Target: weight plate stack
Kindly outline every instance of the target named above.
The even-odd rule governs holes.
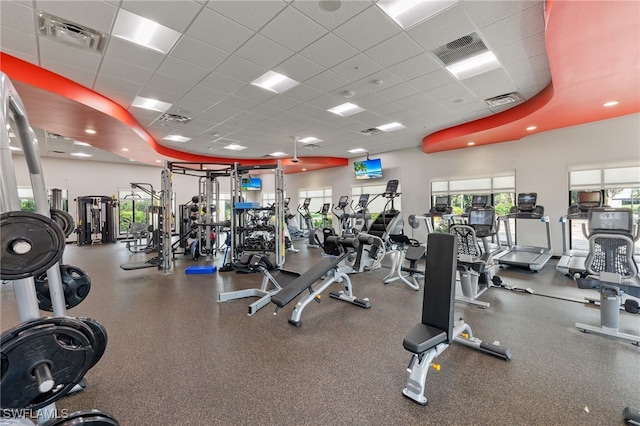
[[[94,357],[90,369],[100,360],[104,353],[106,349],[107,343],[107,332],[104,326],[100,323],[94,319],[90,318],[83,317],[78,319],[84,322],[88,326],[89,326],[93,333],[92,339],[94,340]]]
[[[23,408],[29,410],[36,410],[51,404],[67,394],[78,383],[93,364],[98,340],[90,327],[83,320],[67,317],[57,317],[53,318],[43,318],[23,323],[3,333],[0,339],[0,408],[11,409]]]
[[[114,417],[108,413],[96,409],[92,410],[80,411],[69,414],[66,418],[54,419],[46,422],[43,426],[78,426],[82,425],[91,426],[119,426],[119,424]]]
[[[58,224],[63,231],[65,237],[69,237],[73,232],[75,228],[75,222],[72,216],[67,212],[62,210],[54,209],[50,209],[50,215],[53,220]]]
[[[0,256],[3,260],[0,264],[0,280],[13,280],[36,276],[44,272],[61,259],[65,245],[65,237],[59,225],[48,217],[32,212],[13,211],[0,214]]]
[[[69,265],[59,265],[66,307],[67,309],[71,309],[81,303],[87,296],[91,287],[91,280],[87,273],[83,270],[77,267]],[[36,293],[40,310],[52,312],[53,310],[47,274],[45,272],[35,278]]]

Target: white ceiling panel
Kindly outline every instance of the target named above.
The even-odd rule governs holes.
[[[182,33],[188,27],[202,8],[202,5],[189,0],[185,0],[178,2],[159,1],[137,0],[122,0],[121,8],[143,17],[150,19],[160,24],[173,29]]]
[[[265,1],[261,0],[255,1],[246,1],[212,1],[207,3],[206,7],[211,9],[255,31],[257,31],[265,25],[284,9],[288,5],[283,1]]]
[[[249,0],[238,1],[220,0],[108,0],[0,0],[0,49],[7,54],[21,58],[87,86],[127,108],[154,137],[160,139],[172,132],[194,138],[186,144],[161,142],[170,147],[199,154],[247,158],[265,155],[277,150],[292,151],[291,135],[313,135],[322,139],[320,150],[302,151],[303,155],[355,156],[346,150],[361,146],[373,153],[419,145],[424,136],[434,131],[503,110],[486,108],[483,98],[517,89],[529,100],[550,82],[549,66],[545,53],[543,0],[464,1],[405,31],[382,12],[374,0],[332,2],[340,7],[334,12],[324,9],[319,1]],[[36,34],[35,13],[39,7],[56,16],[109,34],[119,10],[125,9],[183,33],[168,55],[113,37],[108,38],[106,52],[96,53],[41,38]],[[503,68],[461,82],[451,76],[430,50],[477,30],[490,48],[494,48]],[[193,119],[186,125],[157,121],[160,113],[129,107],[136,95],[156,98],[171,103],[170,113],[185,115]],[[301,83],[280,95],[249,84],[270,69],[283,74]],[[358,131],[397,120],[408,128],[371,138]],[[365,108],[365,112],[343,118],[326,110],[349,101]],[[239,153],[222,149],[223,142],[211,142],[219,136],[243,141],[249,148]],[[94,159],[127,162],[126,158],[96,151]]]

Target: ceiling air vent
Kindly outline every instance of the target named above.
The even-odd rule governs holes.
[[[46,132],[46,137],[50,139],[62,140],[69,141],[74,141],[74,139],[63,136],[62,135],[47,131]]]
[[[159,118],[160,121],[167,122],[182,124],[184,124],[188,123],[191,119],[191,118],[185,116],[177,115],[178,114],[163,113]]]
[[[520,93],[516,92],[510,92],[512,93],[505,94],[490,98],[484,100],[491,107],[495,107],[517,102],[524,100],[524,97]]]
[[[38,14],[38,29],[40,35],[57,41],[66,44],[97,52],[102,52],[106,44],[106,35],[101,32],[61,18],[39,11]]]
[[[371,128],[360,131],[359,133],[369,136],[382,134],[384,132],[382,131],[377,128]]]
[[[488,51],[488,49],[477,33],[473,32],[460,38],[450,42],[432,51],[445,65],[449,65],[453,63],[482,52]]]
[[[310,143],[306,144],[304,144],[303,143],[302,148],[310,150],[314,150],[320,148],[320,146],[316,144]]]

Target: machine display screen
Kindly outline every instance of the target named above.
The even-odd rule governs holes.
[[[633,224],[632,212],[628,209],[600,209],[596,208],[589,211],[588,223],[590,229],[608,230],[615,231],[631,232]]]
[[[365,208],[369,200],[369,194],[361,194],[358,203],[358,205]]]
[[[436,198],[435,205],[441,207],[445,207],[449,205],[449,196],[437,196]]]
[[[591,206],[598,207],[602,205],[602,191],[580,191],[577,195],[577,201],[578,205],[587,206]]]
[[[494,209],[471,209],[469,212],[469,225],[477,225],[492,226],[494,222]]]
[[[399,184],[399,181],[394,179],[395,180],[389,180],[386,187],[385,192],[386,193],[394,194],[397,193],[398,188]]]
[[[341,208],[346,206],[348,202],[348,196],[341,196],[338,202],[338,207]]]
[[[522,204],[527,205],[535,206],[537,201],[537,193],[522,193],[518,194],[518,199],[517,204],[520,205]]]
[[[484,207],[484,206],[488,205],[488,201],[489,197],[485,195],[474,195],[472,198],[472,206],[479,206]]]

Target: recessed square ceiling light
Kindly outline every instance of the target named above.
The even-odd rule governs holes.
[[[299,84],[300,83],[284,75],[277,73],[273,71],[268,71],[260,77],[252,82],[251,84],[276,93],[281,93]]]
[[[380,8],[390,17],[404,29],[408,28],[428,18],[457,3],[457,0],[437,0],[423,1],[401,0],[384,0],[377,3]]]
[[[348,151],[348,152],[353,153],[359,153],[366,152],[367,150],[363,148],[357,148],[349,150]]]
[[[164,112],[169,109],[173,105],[168,103],[160,101],[153,99],[136,96],[131,106],[159,112]]]
[[[70,154],[71,156],[87,158],[94,156],[91,154],[89,154],[81,152],[76,152],[78,153],[72,153]]]
[[[96,130],[88,128],[84,130],[86,131],[85,132],[88,134],[96,134]]]
[[[269,155],[275,157],[280,157],[288,155],[287,153],[281,152],[272,152],[274,153],[270,153]]]
[[[247,147],[237,144],[230,144],[223,147],[225,149],[237,151],[243,150],[247,148]]]
[[[74,145],[83,146],[92,146],[88,143],[79,141],[74,141]]]
[[[166,54],[173,46],[182,33],[132,13],[124,9],[120,9],[113,30],[112,35],[128,41]]]
[[[327,110],[328,111],[338,115],[346,117],[360,112],[364,111],[364,109],[354,104],[348,102],[343,104],[342,104],[335,107]]]
[[[480,54],[459,61],[447,66],[446,69],[457,78],[461,80],[472,77],[491,70],[499,68],[501,66],[494,53],[490,51],[487,51]]]
[[[320,142],[323,140],[313,137],[307,137],[300,139],[297,141],[304,143],[313,143]]]
[[[165,137],[162,139],[176,142],[186,142],[190,140],[191,138],[178,135],[169,135]]]
[[[387,132],[398,130],[405,128],[406,127],[397,122],[393,122],[391,123],[385,124],[381,126],[378,126],[377,129]]]
[[[619,102],[617,101],[611,101],[604,103],[603,106],[607,107],[611,107],[619,104]]]

